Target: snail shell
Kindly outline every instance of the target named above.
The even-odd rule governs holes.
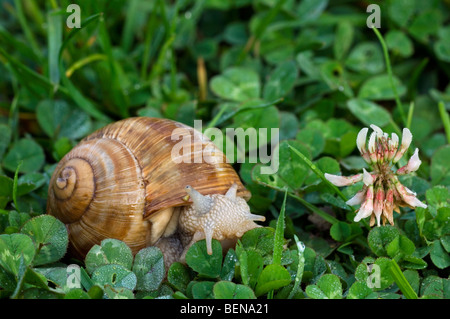
[[[203,195],[224,194],[236,183],[238,196],[248,200],[250,195],[241,182],[236,172],[226,161],[225,155],[217,148],[208,155],[213,158],[207,162],[195,163],[194,156],[200,142],[202,150],[212,147],[212,142],[205,137],[197,140],[192,138],[198,132],[186,125],[167,119],[140,117],[126,119],[109,125],[93,133],[84,139],[59,162],[50,181],[48,195],[47,212],[65,223],[69,234],[70,250],[75,256],[83,258],[92,246],[107,238],[114,238],[125,241],[134,253],[145,247],[153,245],[165,234],[171,235],[178,226],[172,217],[180,213],[180,207],[192,205],[192,201],[186,201],[186,186],[189,185]],[[191,138],[192,144],[188,154],[183,153],[183,158],[191,158],[190,162],[175,163],[171,156],[173,147],[184,137]],[[177,129],[181,129],[178,140],[172,140],[172,133]]]

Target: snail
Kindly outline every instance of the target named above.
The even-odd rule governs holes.
[[[124,241],[135,255],[143,247],[158,246],[163,253],[166,265],[176,261],[183,261],[188,248],[197,241],[206,239],[207,253],[212,254],[211,241],[216,238],[226,245],[241,237],[246,231],[260,226],[254,221],[265,221],[264,216],[252,214],[247,203],[251,195],[243,185],[233,167],[227,162],[224,154],[205,136],[191,127],[172,120],[146,117],[136,117],[122,120],[108,125],[89,135],[63,157],[56,167],[49,183],[47,206],[47,212],[65,223],[69,236],[69,251],[78,258],[84,258],[92,246],[107,238],[114,238]],[[209,161],[194,161],[194,157],[208,149]],[[179,153],[182,140],[183,154]]]

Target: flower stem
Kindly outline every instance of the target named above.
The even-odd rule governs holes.
[[[315,213],[331,224],[334,224],[339,222],[339,220],[322,210],[311,204],[302,198],[294,194],[290,193],[288,193],[288,195],[297,200],[307,208],[314,213]]]
[[[372,28],[379,40],[382,47],[386,63],[386,70],[387,70],[390,82],[395,98],[395,100],[400,112],[402,120],[406,127],[407,123],[406,115],[401,102],[398,94],[397,89],[394,83],[392,70],[389,56],[387,47],[382,35],[381,34],[377,29],[378,28]]]
[[[410,105],[408,112],[406,127],[409,129],[411,129],[412,119],[414,111],[414,102],[411,102]]]
[[[305,156],[300,152],[299,151],[288,144],[289,148],[291,148],[294,152],[296,154],[306,163],[315,174],[327,184],[330,188],[334,190],[334,192],[338,195],[346,202],[348,199],[338,188],[326,179],[323,172],[315,165]]]
[[[446,134],[447,139],[447,143],[449,143],[450,145],[450,119],[449,115],[446,110],[445,107],[444,103],[441,101],[438,105],[439,111],[444,127]]]

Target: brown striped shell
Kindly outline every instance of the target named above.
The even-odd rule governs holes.
[[[223,194],[236,182],[238,186],[238,196],[249,199],[250,194],[242,184],[236,172],[226,161],[225,155],[214,146],[214,152],[208,152],[210,159],[197,164],[194,159],[196,152],[212,146],[212,142],[189,126],[167,119],[140,117],[126,119],[109,125],[93,133],[84,139],[59,162],[50,181],[47,206],[47,211],[65,223],[69,233],[70,248],[77,257],[84,257],[91,247],[106,238],[114,238],[124,241],[135,253],[142,248],[154,244],[166,230],[175,207],[192,204],[183,199],[186,195],[185,186],[190,185],[204,195]],[[193,142],[188,153],[183,149],[182,156],[185,161],[178,163],[173,160],[172,152],[184,138]],[[172,139],[172,133],[177,129],[179,139]],[[194,139],[194,134],[204,137],[202,139]]]

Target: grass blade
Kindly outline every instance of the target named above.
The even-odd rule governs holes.
[[[66,76],[61,73],[61,79],[64,85],[67,89],[71,98],[74,100],[77,105],[87,113],[96,119],[102,121],[107,122],[111,122],[110,118],[102,113],[95,104],[85,97],[72,83]]]
[[[278,219],[277,220],[275,233],[274,240],[274,247],[272,264],[282,265],[281,264],[281,259],[282,255],[284,238],[285,218],[285,211],[287,195],[288,192],[286,188],[283,202]]]
[[[151,82],[162,73],[163,68],[168,51],[172,49],[172,45],[175,40],[176,36],[176,25],[178,10],[178,1],[175,2],[173,17],[171,23],[167,17],[165,7],[164,1],[159,1],[160,6],[161,14],[163,18],[164,26],[166,33],[166,38],[164,43],[160,51],[157,59],[150,74],[149,82]],[[171,52],[171,60],[173,57],[173,52]],[[173,70],[171,76],[174,77]]]
[[[8,124],[11,130],[11,135],[12,141],[16,142],[18,140],[20,135],[19,130],[19,111],[18,102],[20,99],[20,94],[16,87],[15,89],[14,87],[14,91],[19,93],[15,94],[11,104],[11,108],[10,108]]]
[[[70,78],[75,71],[92,62],[100,60],[107,60],[107,56],[103,54],[92,54],[75,62],[72,66],[67,69],[65,73],[66,77]]]
[[[81,285],[88,291],[93,285],[94,287],[94,283],[84,268],[85,267],[80,267],[80,277]]]
[[[254,34],[250,38],[242,51],[241,52],[237,64],[241,64],[245,58],[248,52],[252,50],[256,42],[261,38],[265,31],[272,21],[276,16],[286,1],[287,0],[280,0],[275,3],[264,18],[260,22]]]
[[[42,55],[34,35],[28,25],[27,20],[27,19],[24,14],[21,0],[14,0],[14,2],[16,9],[18,19],[21,26],[24,32],[25,37],[30,45],[34,53],[41,58],[43,56]]]
[[[40,4],[36,3],[36,0],[26,0],[26,2],[24,2],[24,8],[27,13],[27,17],[28,15],[30,19],[32,19],[34,23],[33,27],[34,27],[38,30],[40,34],[45,34],[45,17],[43,12],[41,12]]]
[[[305,156],[300,152],[299,151],[288,144],[289,148],[291,148],[294,152],[296,154],[304,161],[317,176],[321,179],[338,195],[346,202],[348,200],[344,194],[334,185],[326,179],[323,172],[315,165]]]
[[[20,168],[23,163],[22,159],[18,164],[18,165],[15,172],[13,183],[13,191],[12,196],[16,211],[20,214],[20,210],[18,206],[17,197],[18,180],[18,176]]]
[[[16,77],[18,82],[25,86],[34,94],[39,97],[45,96],[47,92],[53,88],[53,84],[49,80],[48,78],[38,73],[27,66],[23,64],[9,54],[0,46],[0,57],[3,57],[9,63],[10,69]],[[62,89],[61,92],[67,94],[67,90]]]
[[[47,36],[48,42],[48,60],[49,76],[50,82],[52,82],[54,86],[54,92],[56,91],[60,81],[59,66],[58,60],[59,56],[59,51],[61,47],[62,43],[62,18],[60,10],[56,10],[48,12],[47,16],[48,32]]]
[[[136,21],[139,21],[139,15],[145,13],[141,11],[143,9],[139,5],[140,0],[130,0],[126,14],[125,24],[122,35],[121,42],[122,49],[126,52],[130,50],[132,43],[134,35],[136,26]]]
[[[2,48],[9,52],[18,52],[25,57],[35,63],[39,63],[40,59],[29,47],[28,45],[19,40],[10,33],[0,24],[0,44]]]
[[[303,275],[304,268],[305,262],[304,254],[305,246],[298,238],[295,234],[294,239],[296,243],[298,252],[298,263],[297,272],[295,277],[294,286],[288,297],[288,299],[292,299],[294,297],[298,290],[300,286]]]
[[[388,52],[387,46],[381,33],[377,30],[378,29],[374,27],[372,28],[379,40],[383,51],[386,64],[386,68],[389,78],[390,83],[394,94],[396,103],[399,109],[403,123],[406,127],[407,121],[404,109],[399,97],[397,89],[394,83],[392,69]]]
[[[102,121],[107,122],[111,122],[111,119],[100,111],[97,106],[83,95],[73,84],[66,76],[65,73],[62,59],[62,55],[66,47],[78,33],[90,24],[100,19],[103,14],[99,13],[89,17],[85,20],[83,20],[82,28],[76,28],[72,30],[62,44],[59,53],[59,64],[61,80],[63,84],[66,89],[66,93],[73,99],[78,106],[90,115],[96,119]]]
[[[302,198],[294,194],[290,193],[288,195],[297,200],[312,212],[323,218],[323,219],[332,224],[338,223],[339,221],[338,219],[334,217],[322,210],[318,208],[314,205],[308,202]]]
[[[82,30],[92,23],[100,19],[103,14],[104,13],[98,13],[91,16],[84,20],[83,21],[81,28],[77,28],[73,29],[72,30],[63,42],[59,52],[59,58],[58,58],[60,65],[62,61],[62,54],[67,45],[71,42],[72,38],[73,38]]]
[[[124,72],[120,70],[120,66],[115,60],[113,55],[111,42],[108,31],[106,27],[105,19],[103,15],[100,17],[99,32],[99,40],[102,47],[104,51],[108,58],[111,79],[110,79],[112,86],[110,93],[113,97],[113,99],[120,115],[120,116],[124,118],[129,117],[128,107],[129,103],[129,99],[125,96],[123,84],[126,80],[124,78]]]
[[[428,58],[424,58],[419,64],[417,67],[415,67],[413,72],[408,83],[408,99],[412,101],[415,100],[417,93],[416,91],[418,86],[417,85],[420,76],[422,72],[427,65],[429,61],[429,59]]]
[[[339,222],[339,220],[313,205],[302,198],[298,196],[293,192],[288,192],[288,196],[292,197],[298,201],[309,210],[314,213],[315,213],[321,217],[328,222],[332,224]],[[258,184],[263,185],[278,191],[283,192],[286,190],[270,184],[267,184],[263,182],[257,180],[253,180]]]
[[[161,49],[156,62],[153,67],[151,72],[150,75],[149,81],[152,82],[158,75],[162,73],[163,67],[163,65],[167,56],[167,52],[171,47],[175,39],[175,35],[172,35],[165,41]]]
[[[153,42],[154,46],[157,47],[162,39],[161,33],[154,32],[158,26],[157,19],[157,7],[156,2],[154,2],[151,15],[150,16],[146,31],[145,42],[145,47],[144,51],[142,64],[141,69],[141,80],[144,81],[147,77],[147,72],[149,64],[155,50],[151,51],[152,43],[152,39],[154,39]]]

